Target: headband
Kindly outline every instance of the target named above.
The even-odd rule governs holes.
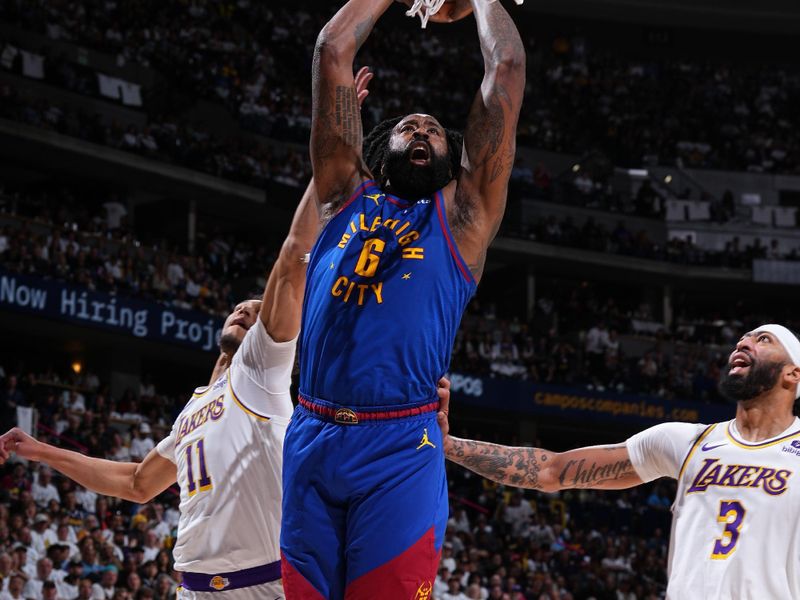
[[[783,346],[787,352],[792,363],[797,366],[800,366],[800,340],[787,328],[778,324],[766,324],[755,329],[750,333],[761,332],[766,332],[774,335]],[[800,398],[800,385],[797,385],[796,398]]]

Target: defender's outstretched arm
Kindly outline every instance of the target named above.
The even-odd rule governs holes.
[[[644,483],[633,468],[626,444],[587,447],[560,453],[556,453],[537,448],[504,446],[480,441],[460,439],[450,436],[445,443],[446,457],[488,479],[502,484],[548,492],[574,488],[591,489],[624,489]]]
[[[310,252],[320,231],[321,223],[316,190],[316,181],[312,178],[307,187],[295,212],[288,235],[283,244],[277,260],[267,280],[259,314],[270,337],[277,342],[284,342],[295,338],[299,334],[306,273],[305,255]],[[369,93],[368,84],[374,75],[368,67],[363,67],[355,74],[354,83],[357,103],[359,107]]]
[[[154,447],[141,463],[119,462],[86,456],[82,454],[53,446],[36,440],[17,427],[0,436],[0,464],[4,463],[14,453],[29,460],[43,462],[84,487],[100,494],[116,497],[138,503],[146,503],[177,481],[177,469],[175,464],[160,455]]]

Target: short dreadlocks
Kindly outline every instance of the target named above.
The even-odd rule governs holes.
[[[372,174],[381,187],[386,184],[386,177],[382,172],[389,145],[392,129],[400,122],[403,117],[395,117],[383,121],[373,128],[363,141],[362,153],[364,161]],[[450,169],[454,179],[460,173],[463,142],[463,137],[460,132],[445,128],[445,132],[448,148],[450,163]]]

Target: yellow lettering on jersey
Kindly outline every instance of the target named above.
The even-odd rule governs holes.
[[[410,247],[402,249],[402,258],[407,259],[424,259],[424,248],[418,247]]]
[[[364,296],[365,292],[370,288],[367,284],[359,284],[358,287],[359,291],[358,300],[358,305],[361,306],[364,304]]]
[[[418,231],[412,231],[407,234],[403,236],[398,239],[398,244],[402,246],[406,246],[413,241],[416,241],[420,237]]]
[[[382,295],[382,291],[383,283],[371,284],[358,284],[344,276],[340,276],[331,289],[332,296],[337,297],[341,297],[343,302],[348,303],[352,298],[358,306],[363,306],[369,299],[368,291],[372,292],[378,304],[382,304],[383,300]],[[357,294],[352,293],[357,289]]]
[[[389,229],[393,231],[397,226],[399,223],[399,219],[388,219],[383,222],[384,227]]]
[[[398,235],[401,233],[411,225],[410,222],[406,221],[395,233]]]
[[[346,304],[348,302],[351,294],[356,284],[354,284],[356,283],[351,281],[345,294],[343,300]]]
[[[375,295],[378,304],[382,304],[382,282],[380,282],[376,284],[371,284],[371,287]]]
[[[372,232],[376,230],[381,224],[381,218],[380,216],[376,216],[373,220],[372,224],[370,227],[370,232]]]
[[[359,230],[364,231],[370,231],[369,227],[366,225],[365,220],[365,214],[360,212],[359,217]]]
[[[366,241],[361,252],[354,270],[356,274],[366,277],[374,277],[380,260],[380,255],[384,250],[386,243],[382,240],[378,238],[371,238]]]
[[[343,233],[341,240],[338,245],[338,247],[344,249],[348,241],[351,237],[351,235],[347,233],[345,233],[344,235]]]
[[[349,224],[349,226],[352,232],[354,233],[358,230],[357,229],[354,223],[351,221]]]
[[[336,297],[341,296],[343,292],[342,287],[347,285],[348,281],[347,277],[341,276],[336,281],[333,286],[331,291],[332,295]]]

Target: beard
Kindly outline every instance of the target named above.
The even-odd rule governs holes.
[[[242,341],[233,334],[224,334],[220,336],[219,345],[221,351],[231,356],[237,351]]]
[[[730,375],[730,365],[726,365],[722,372],[718,386],[719,393],[727,399],[733,402],[738,402],[753,399],[774,387],[778,382],[785,363],[781,362],[764,363],[757,361],[752,361],[749,372],[745,375],[740,374]]]
[[[414,165],[410,161],[411,152],[408,148],[403,151],[395,151],[389,150],[386,157],[383,171],[385,180],[389,181],[392,190],[404,199],[415,200],[431,195],[448,184],[452,177],[449,158],[436,155],[431,148],[429,164],[425,166]]]

